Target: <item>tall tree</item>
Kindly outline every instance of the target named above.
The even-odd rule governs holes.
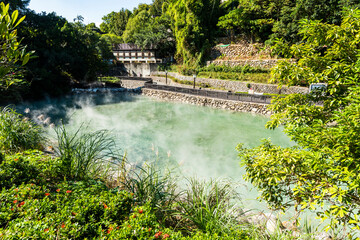
[[[175,43],[173,34],[171,28],[169,17],[162,12],[160,16],[152,15],[152,6],[148,5],[139,5],[139,8],[135,9],[133,17],[129,21],[126,27],[123,37],[125,42],[134,43],[139,46],[143,48],[152,48],[157,49],[157,52],[160,57],[166,57],[173,54],[175,49]]]
[[[24,38],[22,42],[26,43],[31,50],[35,50],[37,58],[29,63],[29,79],[32,83],[32,94],[41,96],[45,92],[49,94],[60,94],[69,89],[70,80],[77,81],[84,81],[96,78],[96,73],[106,68],[105,60],[112,58],[110,46],[106,47],[106,41],[100,39],[100,34],[86,27],[80,20],[74,23],[69,23],[63,18],[58,16],[54,13],[47,14],[45,13],[38,14],[29,11],[23,27],[19,30],[19,35]]]
[[[251,1],[243,0],[236,1],[232,1],[226,2],[222,4],[222,8],[226,9],[230,9],[230,11],[219,19],[218,26],[223,29],[230,31],[231,38],[234,34],[241,35],[245,39],[253,41],[266,41],[272,33],[272,29],[275,22],[280,16],[281,9],[284,4],[284,1],[274,0],[255,0]]]
[[[112,12],[102,18],[103,22],[103,23],[100,24],[100,28],[102,32],[107,33],[113,34],[118,36],[122,36],[125,29],[128,21],[132,14],[130,10],[122,8],[119,12]]]
[[[315,20],[320,20],[326,23],[335,24],[339,25],[341,22],[342,11],[346,8],[350,7],[355,8],[360,6],[359,0],[298,0],[296,1],[285,1],[281,10],[281,14],[278,20],[274,25],[272,39],[281,38],[285,40],[290,43],[295,43],[301,41],[301,37],[297,34],[299,30],[299,26],[298,22],[302,19]]]
[[[202,61],[205,54],[209,48],[213,39],[215,38],[216,25],[218,21],[220,0],[211,0],[207,1],[197,0],[174,0],[169,3],[167,11],[172,20],[172,28],[176,41],[176,58],[179,63],[183,62],[190,65],[195,65]]]

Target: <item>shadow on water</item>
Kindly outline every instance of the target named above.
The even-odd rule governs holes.
[[[70,94],[62,97],[54,98],[47,98],[43,100],[39,101],[29,102],[24,102],[14,107],[18,112],[40,124],[42,123],[44,119],[49,119],[53,124],[57,125],[61,123],[68,124],[71,117],[70,112],[77,109],[81,109],[86,106],[98,106],[103,105],[114,104],[122,102],[133,102],[138,98],[139,94],[135,93],[123,92],[103,92],[99,93],[84,93]]]

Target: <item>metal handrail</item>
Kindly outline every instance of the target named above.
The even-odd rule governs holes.
[[[268,104],[270,104],[272,99],[272,96],[251,94],[237,93],[218,91],[212,91],[201,89],[196,89],[179,87],[163,85],[154,84],[150,82],[146,82],[144,86],[144,88],[145,88],[168,91],[181,93],[208,97],[234,101],[249,102]]]

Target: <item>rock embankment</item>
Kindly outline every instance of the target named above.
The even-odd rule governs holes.
[[[220,58],[228,60],[249,59],[268,59],[272,58],[271,50],[269,47],[265,47],[264,44],[258,43],[252,44],[242,41],[244,42],[238,42],[237,44],[219,45],[216,46],[212,48],[211,53],[211,57],[212,59],[216,59]]]
[[[186,94],[167,91],[151,89],[143,88],[142,90],[142,94],[148,96],[152,97],[166,101],[187,103],[195,105],[213,107],[213,108],[230,110],[240,112],[247,112],[265,115],[271,115],[271,112],[267,108],[266,104],[253,103],[247,102],[241,102],[229,100],[218,99],[207,97]]]

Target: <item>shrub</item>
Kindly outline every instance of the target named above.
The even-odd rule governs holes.
[[[6,152],[15,152],[27,150],[32,149],[42,149],[42,144],[45,140],[44,136],[44,132],[42,128],[34,123],[30,120],[22,117],[23,116],[19,114],[10,108],[6,107],[1,109],[0,116],[0,150],[4,150]]]
[[[34,150],[32,151],[27,151],[25,152],[7,156],[2,163],[0,163],[0,189],[6,189],[10,188],[15,185],[20,185],[24,183],[48,184],[55,181],[59,181],[59,177],[61,176],[57,163],[57,161],[39,151]]]
[[[203,67],[198,70],[201,72],[213,72],[232,73],[243,73],[241,74],[250,73],[268,73],[271,71],[270,70],[262,68],[256,67],[252,67],[248,65],[242,66],[236,66],[232,67],[227,65],[218,65],[210,64],[209,66]]]
[[[3,190],[0,195],[0,229],[0,235],[3,239],[26,238],[55,239],[55,238],[68,239],[100,238],[110,226],[119,226],[131,212],[132,197],[129,193],[122,191],[111,191],[103,188],[102,186],[82,184],[82,188],[76,188],[70,183],[65,182],[50,188],[39,186],[35,184],[30,184],[14,187],[10,190]]]

